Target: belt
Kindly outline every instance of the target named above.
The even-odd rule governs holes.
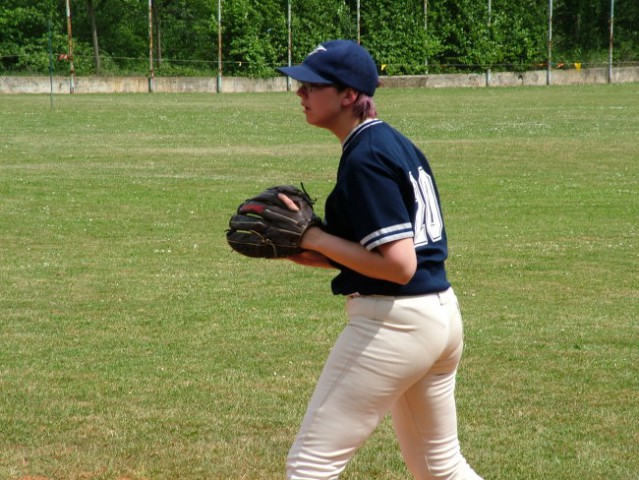
[[[439,292],[435,292],[415,295],[403,296],[391,296],[374,294],[372,295],[363,295],[358,292],[346,295],[346,299],[351,299],[360,297],[380,299],[390,301],[422,297],[433,296],[438,296],[441,303],[445,303],[455,297],[452,287],[450,287],[443,291]]]

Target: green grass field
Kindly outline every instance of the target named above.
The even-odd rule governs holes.
[[[285,457],[327,353],[345,322],[342,299],[330,295],[330,271],[302,268],[289,262],[251,260],[230,252],[223,236],[229,217],[239,202],[271,184],[303,182],[321,207],[332,186],[341,147],[330,133],[305,125],[297,97],[290,93],[273,94],[57,96],[51,109],[49,96],[0,96],[0,479],[269,480],[283,478]],[[639,84],[570,87],[424,90],[380,90],[376,96],[380,116],[412,138],[429,157],[440,186],[451,251],[448,270],[462,305],[466,327],[466,349],[458,380],[460,435],[465,456],[487,480],[639,480]],[[345,480],[408,480],[389,421],[384,422],[342,475]]]

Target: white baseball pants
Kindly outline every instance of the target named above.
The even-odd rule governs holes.
[[[408,467],[416,480],[481,480],[461,454],[458,440],[456,410],[454,395],[456,370],[463,350],[462,320],[454,291],[450,289],[442,293],[410,297],[356,296],[348,299],[346,305],[349,321],[329,356],[310,402],[300,430],[287,458],[287,479],[292,480],[337,480],[356,451],[371,434],[389,410],[403,456]]]

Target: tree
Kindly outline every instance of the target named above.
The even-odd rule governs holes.
[[[361,42],[370,50],[385,75],[425,73],[427,59],[429,73],[457,71],[481,71],[486,68],[523,70],[538,67],[546,61],[548,14],[548,2],[538,0],[492,0],[492,19],[488,25],[487,0],[440,0],[428,2],[428,31],[424,27],[424,0],[221,0],[223,5],[223,41],[224,75],[273,76],[275,67],[288,61],[287,7],[292,6],[292,61],[297,64],[322,41],[336,38],[357,39],[357,5],[361,4]],[[72,0],[74,61],[76,73],[143,74],[147,72],[149,51],[148,2],[139,0]],[[157,75],[210,75],[217,61],[217,5],[215,0],[154,0],[153,18],[156,71]],[[49,31],[50,26],[54,53],[61,54],[67,51],[65,0],[1,0],[0,5],[0,72],[47,72]],[[607,61],[610,0],[554,0],[553,57],[567,62],[598,63]],[[637,62],[639,58],[639,2],[635,0],[615,0],[614,62]],[[60,73],[69,67],[63,62],[57,60],[55,66]]]
[[[52,50],[56,58],[67,51],[68,45],[66,31],[66,21],[64,3],[59,0],[4,0],[0,9],[0,72],[14,72],[37,73],[47,72],[49,65],[49,36],[51,36]],[[67,64],[56,59],[53,67],[58,71],[68,70]]]
[[[95,62],[95,70],[98,75],[101,71],[100,53],[99,48],[98,33],[96,24],[95,11],[93,5],[93,0],[87,0],[87,10],[90,21],[94,54]]]
[[[424,27],[423,14],[423,0],[402,1],[394,0],[385,4],[385,9],[380,9],[373,2],[365,2],[362,7],[362,44],[367,47],[378,63],[381,71],[390,75],[403,74],[417,74],[424,73],[426,68],[426,59],[433,56],[435,52]]]

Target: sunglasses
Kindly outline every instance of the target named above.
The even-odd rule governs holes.
[[[329,87],[333,87],[335,85],[331,84],[320,84],[316,83],[300,82],[299,87],[300,90],[304,90],[307,94],[309,94],[316,90],[321,90]]]

